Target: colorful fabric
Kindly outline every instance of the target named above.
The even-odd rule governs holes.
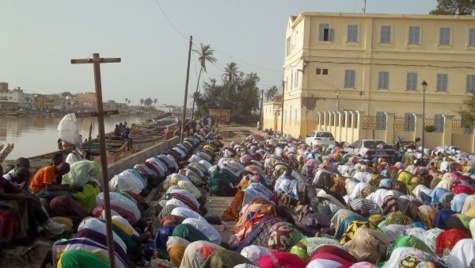
[[[349,252],[359,261],[367,261],[372,263],[376,263],[381,261],[385,259],[385,256],[389,250],[389,246],[391,241],[389,237],[382,232],[378,230],[374,230],[367,228],[362,227],[355,231],[353,239],[346,243],[345,246],[349,248]]]
[[[292,224],[284,222],[280,222],[273,225],[270,230],[270,235],[267,246],[268,248],[280,251],[289,251],[291,247],[292,247],[302,238],[302,234],[295,229]]]
[[[199,240],[209,241],[209,239],[200,231],[193,226],[189,224],[179,224],[173,229],[172,236],[177,236],[185,239],[189,241],[190,242],[201,241]]]
[[[464,204],[460,213],[465,214],[471,207],[475,206],[475,195],[469,195],[465,200]]]
[[[459,240],[464,239],[470,239],[471,237],[464,232],[460,230],[456,229],[450,229],[443,232],[437,237],[436,242],[436,254],[443,257],[448,256],[453,247],[454,247]]]
[[[291,253],[286,252],[282,252],[276,251],[277,252],[272,252],[268,254],[261,258],[258,262],[258,266],[262,268],[277,268],[281,267],[290,268],[298,268],[305,267],[306,263],[303,261],[297,256]]]
[[[456,243],[452,250],[447,258],[447,263],[450,268],[469,267],[474,264],[475,256],[475,240],[471,239],[462,239]]]
[[[418,249],[432,256],[436,256],[434,252],[421,240],[415,237],[411,236],[403,235],[396,239],[394,243],[393,251],[399,248],[412,247],[410,248]]]
[[[81,250],[72,250],[62,254],[57,266],[59,268],[88,268],[92,267],[103,268],[109,268],[109,263],[106,258],[103,258],[93,253]]]
[[[58,175],[55,170],[55,166],[51,165],[44,167],[37,171],[37,173],[31,178],[29,186],[33,194],[41,191],[42,190],[46,187],[46,184],[50,184],[57,181],[56,180]]]
[[[179,267],[183,258],[186,247],[190,244],[190,242],[180,237],[173,236],[169,236],[167,241],[166,244],[167,252],[169,256],[171,261],[178,267]]]
[[[232,268],[239,264],[253,264],[252,262],[240,254],[233,251],[222,249],[215,249],[211,254],[201,266],[200,268],[213,268],[217,267],[228,268]]]
[[[435,257],[423,251],[410,247],[399,247],[392,251],[390,258],[382,267],[384,268],[403,267],[407,268],[414,267],[419,263],[424,261],[428,261],[434,263],[438,260]]]
[[[466,193],[461,193],[456,195],[455,195],[450,203],[451,210],[455,211],[456,213],[460,213],[464,205],[465,201],[468,196]]]
[[[206,260],[215,250],[220,249],[224,249],[217,245],[207,241],[198,241],[191,243],[187,246],[185,251],[181,262],[180,267],[187,268],[200,268],[201,266]]]
[[[88,184],[84,184],[83,187],[83,191],[79,192],[72,193],[73,198],[77,200],[81,205],[89,211],[92,211],[96,206],[96,198],[99,193],[100,193],[100,189],[96,185]]]
[[[386,217],[386,225],[395,224],[408,225],[406,224],[413,222],[405,215],[404,215],[402,211],[397,211],[389,213]]]
[[[368,221],[364,220],[363,221],[357,220],[353,220],[348,226],[348,227],[346,231],[340,240],[340,244],[344,245],[348,242],[352,240],[356,231],[361,228],[367,228],[375,230],[378,228],[376,227]]]
[[[432,226],[445,230],[448,229],[447,222],[448,224],[448,220],[455,212],[449,209],[446,209],[438,211],[432,223]]]

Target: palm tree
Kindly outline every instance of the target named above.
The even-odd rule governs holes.
[[[125,102],[127,105],[128,101],[128,98],[125,98]]]
[[[276,86],[274,86],[270,87],[265,93],[265,96],[267,101],[274,101],[275,97],[276,93],[277,95],[278,89]]]
[[[132,103],[131,102],[130,98],[127,103],[128,104]]]
[[[210,45],[203,45],[201,42],[201,49],[199,50],[192,50],[199,55],[198,61],[199,60],[201,66],[198,77],[197,86],[193,97],[192,116],[192,120],[194,117],[194,112],[196,93],[198,92],[200,80],[201,75],[202,71],[207,72],[206,69],[206,62],[208,62],[213,63],[217,61],[215,57],[213,56],[214,52]]]
[[[143,105],[144,101],[143,97],[141,100],[140,98],[140,104]]]
[[[154,98],[153,102],[156,107],[156,103],[158,102],[158,99],[156,98]]]
[[[237,64],[233,62],[227,64],[223,74],[221,78],[225,78],[229,84],[232,84],[235,80],[237,77],[239,72],[238,69]]]

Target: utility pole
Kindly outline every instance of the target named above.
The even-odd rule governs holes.
[[[363,14],[364,13],[366,13],[366,6],[367,0],[364,0]]]
[[[183,140],[184,131],[185,125],[186,112],[188,89],[189,80],[190,64],[191,55],[192,45],[192,36],[190,36],[189,46],[188,57],[187,70],[186,81],[184,98],[183,111],[181,128],[180,135],[180,142],[184,141]]]
[[[262,88],[261,93],[261,111],[260,122],[260,126],[263,126],[263,101],[264,95],[264,91]]]
[[[284,115],[284,104],[285,88],[285,81],[282,81],[282,100],[281,117],[281,134],[283,138],[284,133],[283,131]]]
[[[102,182],[104,197],[104,201],[106,218],[105,221],[106,225],[107,241],[109,257],[109,268],[115,268],[115,259],[114,244],[112,226],[111,213],[110,200],[109,185],[106,149],[105,144],[104,116],[102,94],[100,63],[114,63],[121,62],[121,58],[100,58],[99,53],[94,53],[93,58],[85,59],[71,59],[71,64],[93,64],[96,96],[96,104],[98,115],[98,119],[101,161],[102,175],[103,177]]]

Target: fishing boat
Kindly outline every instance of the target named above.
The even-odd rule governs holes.
[[[129,136],[133,141],[133,145],[131,149],[127,148],[129,147],[126,142],[115,136],[113,132],[105,133],[105,141],[107,153],[107,161],[109,165],[121,159],[139,152],[144,149],[169,139],[173,137],[175,132],[179,127],[179,119],[175,117],[173,118],[165,117],[167,125],[161,124],[154,127],[145,128],[141,129],[133,127],[134,133]],[[72,148],[67,148],[35,156],[28,157],[32,171],[35,171],[41,167],[50,164],[53,156],[58,153],[64,155],[64,159],[72,150]],[[82,148],[86,153],[90,160],[100,161],[100,143],[99,138],[94,138],[82,144]]]

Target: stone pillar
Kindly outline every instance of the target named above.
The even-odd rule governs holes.
[[[345,115],[345,130],[346,128],[345,134],[342,140],[348,142],[354,141],[353,140],[353,127],[351,124],[350,117],[351,112],[349,111],[344,111]],[[351,117],[352,119],[353,117],[353,116]]]
[[[332,132],[334,134],[336,132],[337,126],[337,119],[336,112],[332,111],[331,113],[332,119],[332,129],[331,127],[330,132]]]
[[[422,114],[418,114],[414,113],[415,118],[414,131],[412,135],[412,140],[415,140],[416,136],[417,137],[421,138],[421,143],[422,141],[422,135],[424,130],[422,120]],[[427,147],[427,144],[425,140],[424,143],[424,147]],[[422,142],[421,145],[422,147]]]
[[[363,122],[363,118],[364,112],[362,111],[356,111],[357,121],[356,132],[357,130],[357,136],[353,138],[356,139],[354,140],[366,138],[364,136]],[[352,116],[352,121],[356,119],[353,119],[354,116]]]
[[[322,130],[326,130],[328,125],[328,112],[324,111],[326,112],[323,112],[324,117],[324,121],[323,125]]]
[[[452,145],[452,141],[453,125],[453,121],[454,115],[444,115],[446,114],[443,115],[444,119],[444,128],[442,144],[443,146],[448,145]],[[425,146],[427,147],[427,142]]]
[[[335,139],[337,139],[337,141],[342,141],[343,131],[344,133],[345,129],[343,122],[343,117],[341,112],[339,111],[337,111],[338,120],[338,124],[337,133],[333,133],[335,134]]]
[[[385,112],[386,116],[386,123],[385,138],[385,142],[389,144],[393,144],[395,143],[394,136],[395,131],[394,130],[394,121],[395,115],[396,113]]]
[[[321,113],[322,112],[317,112],[318,122],[317,127],[316,125],[316,129],[321,129],[323,117]],[[314,131],[312,130],[314,129],[310,130],[310,131]],[[310,133],[306,133],[306,135],[308,134]]]

